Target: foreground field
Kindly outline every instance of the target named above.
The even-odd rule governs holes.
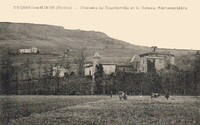
[[[10,107],[4,107],[1,113],[1,117],[5,124],[5,117],[7,120],[8,124],[15,125],[61,125],[59,124],[68,125],[178,125],[200,125],[200,101],[199,97],[195,97],[187,96],[183,97],[179,96],[171,96],[169,100],[167,100],[163,97],[157,98],[151,100],[149,96],[145,96],[141,97],[137,96],[128,97],[128,101],[119,101],[118,97],[114,96],[112,99],[107,96],[42,96],[14,96],[10,97],[1,97],[1,101],[7,102]],[[27,111],[30,113],[25,115],[23,111]]]
[[[10,122],[9,121],[24,117],[27,117],[34,114],[40,114],[40,113],[67,107],[76,105],[81,104],[85,104],[83,103],[89,102],[108,99],[108,97],[100,96],[56,96],[0,96],[0,125],[3,124],[7,124]]]

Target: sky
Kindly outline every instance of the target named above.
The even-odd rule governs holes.
[[[29,23],[42,24],[57,25],[62,26],[67,29],[72,29],[91,30],[98,31],[106,33],[110,37],[128,42],[132,44],[148,46],[157,46],[160,48],[164,48],[189,49],[200,50],[200,7],[199,9],[200,1],[198,0],[83,0],[15,0],[7,0],[2,2],[1,0],[0,9],[0,22],[10,22]],[[186,10],[161,10],[157,7],[186,7]],[[49,9],[35,9],[42,6],[47,6]],[[125,8],[127,9],[115,9],[115,7]],[[145,9],[143,8],[157,8],[155,9]],[[30,7],[32,9],[27,9]],[[50,7],[54,7],[53,9]]]

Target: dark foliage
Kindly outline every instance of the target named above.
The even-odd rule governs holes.
[[[15,87],[13,86],[12,85],[12,80],[14,75],[15,67],[14,67],[12,62],[9,57],[8,51],[5,50],[2,54],[1,56],[0,71],[0,89],[1,87],[0,92],[2,94],[12,94],[12,89]]]
[[[96,64],[96,72],[94,74],[95,83],[96,87],[95,92],[97,94],[101,94],[105,93],[104,86],[105,84],[104,79],[103,75],[104,77],[104,73],[102,64],[98,64],[97,66]]]

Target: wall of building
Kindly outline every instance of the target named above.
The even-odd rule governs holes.
[[[109,75],[110,74],[115,73],[116,67],[116,65],[103,65],[103,69],[105,74]]]
[[[156,58],[155,61],[155,67],[156,71],[160,70],[165,68],[165,61],[163,57],[159,58]]]
[[[146,57],[142,57],[139,64],[139,72],[147,72],[147,58]]]
[[[33,53],[37,53],[38,52],[38,48],[31,48],[31,52]]]
[[[126,72],[137,72],[138,69],[133,66],[135,65],[117,65],[116,68],[117,71]]]
[[[19,53],[23,54],[23,53],[25,54],[28,53],[26,54],[31,53],[38,53],[39,50],[37,50],[39,49],[34,47],[30,49],[19,49]]]
[[[175,57],[172,56],[170,59],[170,64],[175,65]]]
[[[19,49],[19,52],[22,53],[31,53],[31,49]]]
[[[92,76],[93,74],[93,66],[89,67],[85,67],[85,76]]]
[[[142,57],[140,62],[139,65],[140,65],[139,68],[139,72],[144,72],[144,73],[148,72],[147,60],[150,59],[156,60],[155,61],[155,68],[157,71],[165,68],[166,63],[167,65],[167,60],[169,60],[163,57],[165,56],[144,56],[146,57]]]

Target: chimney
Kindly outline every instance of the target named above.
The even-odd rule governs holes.
[[[157,48],[157,46],[153,46],[151,47],[153,52],[155,52]]]

